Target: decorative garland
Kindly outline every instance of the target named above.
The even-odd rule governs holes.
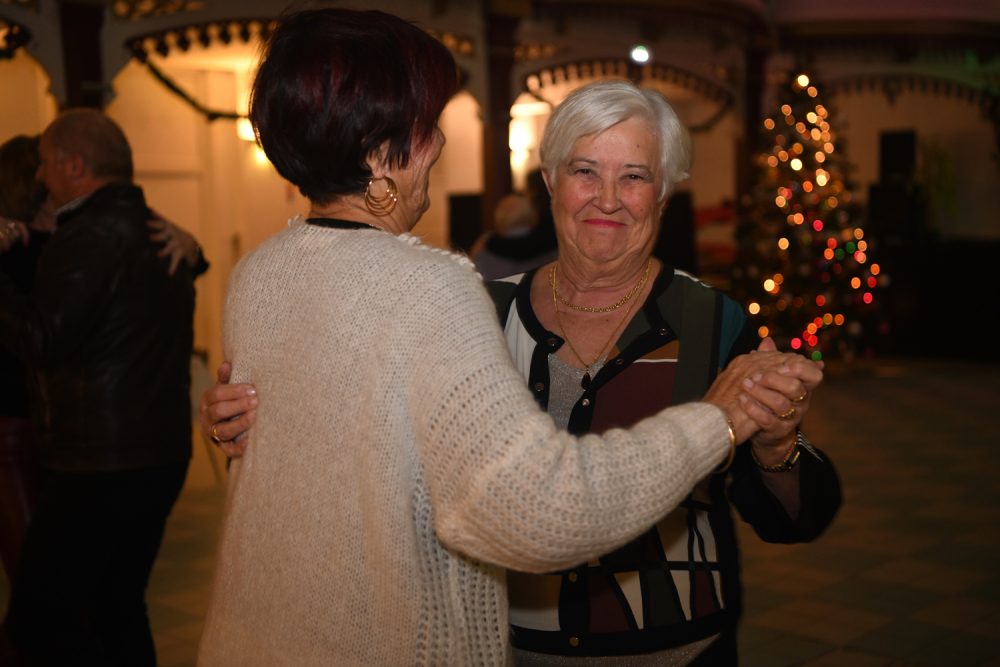
[[[907,74],[886,73],[882,74],[867,74],[840,78],[826,83],[826,90],[832,95],[842,92],[881,91],[892,105],[902,91],[911,92],[930,93],[959,99],[975,104],[979,107],[982,115],[993,127],[996,149],[994,157],[1000,167],[1000,90],[991,82],[981,86],[970,83],[921,74]]]
[[[16,23],[6,21],[5,19],[0,19],[0,29],[6,28],[0,31],[3,36],[0,42],[0,60],[8,60],[13,58],[17,50],[27,45],[31,39],[31,34],[26,28]]]
[[[528,74],[524,78],[524,89],[540,100],[547,101],[541,94],[542,89],[548,85],[572,81],[580,79],[608,77],[627,77],[631,64],[626,59],[604,59],[602,60],[583,60],[549,66]],[[718,103],[720,107],[705,121],[687,129],[693,133],[710,131],[721,118],[733,108],[735,98],[732,92],[710,80],[683,69],[668,65],[654,63],[641,67],[647,74],[645,80],[659,81],[677,85]]]
[[[979,105],[984,115],[988,116],[1000,106],[1000,90],[987,86],[979,86],[965,82],[928,75],[913,73],[905,74],[892,73],[864,74],[845,77],[826,82],[825,86],[829,95],[841,92],[881,91],[892,104],[902,91],[911,92],[929,93],[957,98]]]
[[[150,55],[150,50],[166,58],[172,48],[185,52],[192,47],[192,37],[203,47],[208,48],[215,41],[228,45],[235,35],[245,43],[249,43],[256,35],[262,40],[267,38],[276,25],[274,21],[267,19],[235,19],[230,21],[214,22],[176,27],[159,33],[143,35],[130,40],[127,45],[137,60],[146,66],[153,76],[171,92],[210,122],[221,119],[226,120],[239,120],[248,116],[232,111],[225,111],[209,108],[198,101],[152,62]]]
[[[139,36],[130,40],[127,45],[135,58],[147,67],[154,77],[171,92],[208,120],[235,120],[246,118],[245,114],[207,108],[151,62],[150,52],[154,52],[166,58],[173,48],[185,52],[192,47],[192,39],[206,49],[216,42],[228,45],[235,36],[247,44],[256,36],[265,41],[278,24],[274,19],[249,18],[210,22],[176,27],[162,32]],[[447,33],[441,34],[431,31],[427,31],[455,53],[465,56],[475,55],[472,38]],[[178,5],[176,0],[158,3],[164,7]]]
[[[157,79],[171,92],[183,100],[196,111],[201,114],[210,122],[220,119],[235,120],[248,117],[244,114],[240,114],[236,112],[222,111],[210,109],[206,107],[196,100],[158,68],[146,57],[143,62],[153,75]]]

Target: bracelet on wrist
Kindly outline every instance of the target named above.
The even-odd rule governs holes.
[[[804,440],[804,437],[801,431],[797,430],[795,439],[780,463],[773,465],[765,465],[759,460],[751,445],[751,455],[755,463],[760,470],[767,472],[786,472],[792,469],[798,461],[801,452],[800,447]]]
[[[726,472],[732,464],[735,457],[736,447],[736,438],[735,429],[732,421],[727,415],[726,422],[730,447],[727,458],[714,472],[717,474]]]

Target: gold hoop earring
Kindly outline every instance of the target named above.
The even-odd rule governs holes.
[[[382,217],[391,213],[394,209],[398,200],[398,191],[395,183],[390,177],[386,176],[377,179],[372,177],[369,181],[365,191],[364,200],[367,209],[375,216]],[[377,197],[372,194],[371,187],[376,180],[384,180],[386,183],[386,192],[382,196]]]

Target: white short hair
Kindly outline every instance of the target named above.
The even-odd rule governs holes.
[[[660,93],[639,87],[629,81],[601,80],[581,87],[571,92],[552,114],[545,128],[540,147],[541,165],[554,187],[560,165],[565,164],[576,141],[582,137],[602,132],[625,120],[640,118],[646,121],[650,131],[658,140],[660,161],[656,176],[659,182],[661,200],[667,196],[679,182],[688,177],[692,156],[690,136],[673,109]]]

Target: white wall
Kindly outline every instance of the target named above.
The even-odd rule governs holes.
[[[196,281],[195,347],[207,353],[211,376],[222,358],[219,333],[225,282],[234,260],[228,252],[224,227],[233,224],[232,217],[222,216],[227,225],[218,224],[216,213],[223,194],[230,193],[230,178],[218,178],[217,164],[226,165],[226,152],[232,152],[238,143],[231,122],[208,123],[201,115],[170,93],[139,63],[133,61],[122,70],[113,82],[115,96],[106,111],[122,127],[132,146],[137,182],[144,190],[148,205],[198,238],[211,268]],[[231,104],[235,94],[232,80],[206,72],[176,70],[168,72],[185,90],[203,101],[214,98]],[[196,428],[194,455],[187,482],[190,487],[219,483],[222,457],[214,446],[206,446]],[[221,131],[233,138],[223,144],[223,151],[213,144],[212,137]],[[196,376],[195,384],[202,385],[205,378]],[[194,370],[204,373],[207,369],[195,366]]]
[[[439,122],[446,139],[441,156],[431,171],[429,185],[431,207],[412,231],[427,243],[440,247],[447,247],[449,235],[449,195],[479,193],[483,190],[483,131],[478,102],[469,93],[460,91],[447,105]]]
[[[55,116],[57,108],[55,98],[48,92],[50,83],[48,76],[35,60],[20,48],[11,59],[0,59],[0,107],[0,144],[17,135],[39,135]]]
[[[724,201],[733,202],[735,198],[737,154],[737,137],[741,129],[735,113],[731,112],[724,115],[710,131],[693,134],[693,163],[689,180],[678,187],[691,190],[695,208],[715,208],[721,206]]]
[[[945,237],[1000,240],[1000,218],[995,203],[1000,187],[1000,163],[995,155],[996,147],[993,127],[982,117],[977,106],[964,100],[918,93],[902,92],[892,104],[880,91],[843,92],[830,99],[834,114],[830,122],[845,144],[847,160],[856,166],[857,194],[862,201],[866,199],[868,186],[879,180],[879,136],[882,131],[915,130],[919,147],[935,147],[942,152],[954,173],[953,186],[953,207],[938,207],[929,211],[929,224]]]

